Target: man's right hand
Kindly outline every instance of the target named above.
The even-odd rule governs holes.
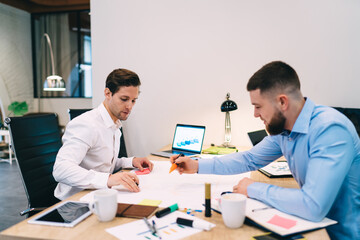
[[[110,174],[107,184],[110,189],[113,186],[122,185],[126,188],[130,190],[132,192],[139,192],[140,190],[139,186],[138,188],[139,180],[136,174],[128,172],[118,172],[114,174]]]
[[[198,161],[192,159],[188,157],[179,157],[179,155],[174,155],[170,157],[170,162],[178,164],[178,165],[177,169],[180,174],[185,173],[197,173],[198,171]]]

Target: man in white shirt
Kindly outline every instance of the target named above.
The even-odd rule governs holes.
[[[123,69],[116,69],[109,74],[106,80],[106,86],[104,91],[105,99],[98,107],[75,118],[67,124],[65,133],[62,139],[63,145],[59,151],[54,166],[53,175],[58,184],[55,190],[54,194],[58,199],[62,200],[84,189],[96,189],[109,188],[120,185],[133,192],[141,191],[138,186],[139,180],[135,174],[127,172],[115,172],[121,168],[135,167],[141,170],[146,166],[151,171],[154,165],[146,158],[130,157],[132,158],[118,158],[118,154],[120,149],[120,142],[122,121],[127,119],[138,97],[139,93],[140,80],[137,74],[129,70]]]

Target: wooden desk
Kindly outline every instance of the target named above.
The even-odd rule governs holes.
[[[75,240],[83,239],[90,240],[94,239],[105,240],[115,240],[116,238],[105,231],[105,229],[133,221],[135,219],[125,218],[115,218],[113,221],[104,223],[97,220],[96,216],[92,215],[73,228],[57,227],[28,224],[27,219],[1,232],[0,239],[8,240],[11,239],[58,239]],[[212,217],[210,218],[205,218],[203,213],[195,213],[196,216],[216,224],[215,228],[208,232],[202,232],[191,236],[185,239],[191,240],[226,239],[250,239],[252,236],[260,234],[265,232],[255,227],[245,224],[240,229],[229,229],[224,225],[220,214],[213,212]],[[273,180],[265,176],[258,172],[251,172],[251,178],[258,181],[275,184],[280,186],[297,187],[296,182],[291,178]],[[308,240],[317,239],[315,240],[329,239],[329,238],[325,229],[319,230],[303,234]],[[89,190],[85,190],[71,197],[66,200],[78,200],[83,196],[89,192]],[[169,159],[154,156],[150,156],[149,160],[167,160]]]

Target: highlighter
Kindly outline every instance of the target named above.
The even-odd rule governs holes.
[[[211,184],[209,183],[205,183],[205,217],[211,217]]]
[[[204,221],[194,220],[186,219],[177,217],[176,222],[178,224],[187,226],[203,230],[209,231],[211,228],[211,224],[209,223]]]
[[[175,170],[178,166],[178,164],[174,162],[171,167],[169,173],[170,173]],[[175,160],[179,158],[180,157],[184,157],[184,154],[180,153],[182,154],[179,154],[177,158]]]
[[[172,205],[166,208],[155,213],[155,216],[158,218],[160,218],[168,214],[177,210],[178,208],[178,204],[173,204],[175,205]]]

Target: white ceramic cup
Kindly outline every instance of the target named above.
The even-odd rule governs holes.
[[[244,222],[245,218],[246,198],[246,196],[242,194],[236,193],[228,193],[222,195],[219,201],[219,207],[221,211],[223,220],[225,225],[230,228],[238,228],[242,226]]]
[[[96,215],[97,215],[99,221],[104,222],[113,220],[116,214],[117,210],[117,191],[112,189],[100,189],[102,190],[98,190],[94,191],[93,199],[94,200],[89,203],[89,209]]]

